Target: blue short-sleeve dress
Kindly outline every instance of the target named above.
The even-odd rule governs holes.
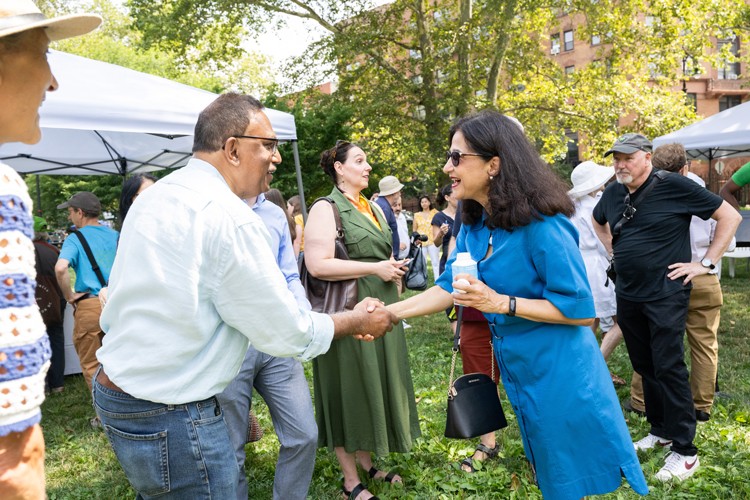
[[[486,314],[493,336],[493,345],[507,394],[518,420],[526,455],[536,472],[539,487],[546,500],[577,500],[585,496],[610,492],[620,487],[623,475],[638,494],[645,495],[648,489],[605,362],[592,332],[586,327],[536,322],[500,314]],[[530,299],[547,299],[570,319],[595,317],[594,305],[577,239],[577,232],[570,220],[560,214],[533,220],[529,225],[509,231],[488,228],[483,220],[470,226],[463,225],[457,239],[457,252],[469,252],[478,265],[479,279],[499,293]],[[448,291],[452,290],[452,263],[455,258],[454,252],[437,284]],[[491,244],[493,253],[485,258]]]

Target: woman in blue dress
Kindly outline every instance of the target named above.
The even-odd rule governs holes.
[[[457,252],[469,252],[478,265],[479,281],[467,275],[452,276],[451,266],[456,252],[449,259],[445,272],[428,292],[388,307],[401,319],[438,312],[453,303],[482,310],[490,325],[494,350],[510,402],[516,414],[526,455],[536,474],[538,485],[546,499],[576,500],[588,495],[608,493],[620,487],[623,475],[637,494],[649,493],[606,364],[588,327],[596,314],[577,240],[577,231],[569,219],[574,209],[563,184],[540,158],[516,123],[496,112],[486,111],[460,119],[450,130],[451,147],[443,170],[451,178],[454,196],[464,202],[463,225],[457,237]]]

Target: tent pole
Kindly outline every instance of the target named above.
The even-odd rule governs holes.
[[[36,204],[36,213],[40,214],[41,216],[41,195],[40,178],[39,174],[35,174],[36,180],[36,193],[37,197]]]
[[[296,139],[292,141],[292,146],[295,165],[296,175],[298,188],[298,192],[300,197],[301,210],[305,221],[307,220],[307,212],[301,171],[301,167],[299,158],[298,147],[298,142]]]

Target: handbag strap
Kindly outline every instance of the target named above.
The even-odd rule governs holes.
[[[453,385],[456,360],[459,351],[460,339],[460,331],[462,323],[463,311],[464,307],[459,305],[456,306],[457,312],[457,318],[456,331],[454,337],[454,343],[452,349],[452,357],[448,390],[448,397],[452,398],[454,394],[454,390]]]
[[[448,397],[451,398],[455,395],[455,391],[453,387],[456,361],[458,353],[460,349],[460,329],[461,329],[464,306],[456,305],[457,313],[457,317],[456,332],[454,336],[454,343],[452,349],[452,357],[448,390]],[[491,354],[490,362],[491,366],[491,378],[494,383],[495,377],[495,372],[494,368],[495,364],[494,355],[494,347],[490,338]]]
[[[338,207],[333,199],[329,197],[323,197],[316,199],[310,207],[310,209],[317,203],[322,200],[329,202],[332,208],[333,213],[335,221],[336,229],[336,239],[341,240],[342,244],[344,241],[344,233],[343,226],[341,221],[340,214]]]
[[[83,235],[79,230],[75,230],[72,234],[75,234],[79,239],[93,269],[102,287],[106,287],[107,283],[103,276],[99,266],[93,255],[92,251],[87,241]]]
[[[645,186],[638,197],[630,206],[634,208],[638,205],[655,186],[660,180],[666,177],[666,171],[657,169],[651,182]],[[626,218],[623,214],[614,227],[612,231],[613,246],[615,240],[619,237],[621,230],[623,224],[633,217]],[[629,200],[629,192],[626,196]]]

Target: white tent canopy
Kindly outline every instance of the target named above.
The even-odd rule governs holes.
[[[0,159],[22,173],[59,174],[125,174],[183,166],[190,157],[195,123],[201,110],[216,98],[216,94],[151,75],[110,64],[52,50],[49,55],[50,64],[60,85],[59,91],[49,93],[40,111],[40,123],[44,138],[36,145],[13,143],[0,146]],[[279,140],[294,141],[296,154],[296,129],[293,115],[270,109],[265,109]]]
[[[686,127],[666,135],[657,138],[653,141],[654,147],[671,143],[678,143],[683,145],[690,158],[710,161],[714,159],[750,155],[750,102],[733,107]]]

